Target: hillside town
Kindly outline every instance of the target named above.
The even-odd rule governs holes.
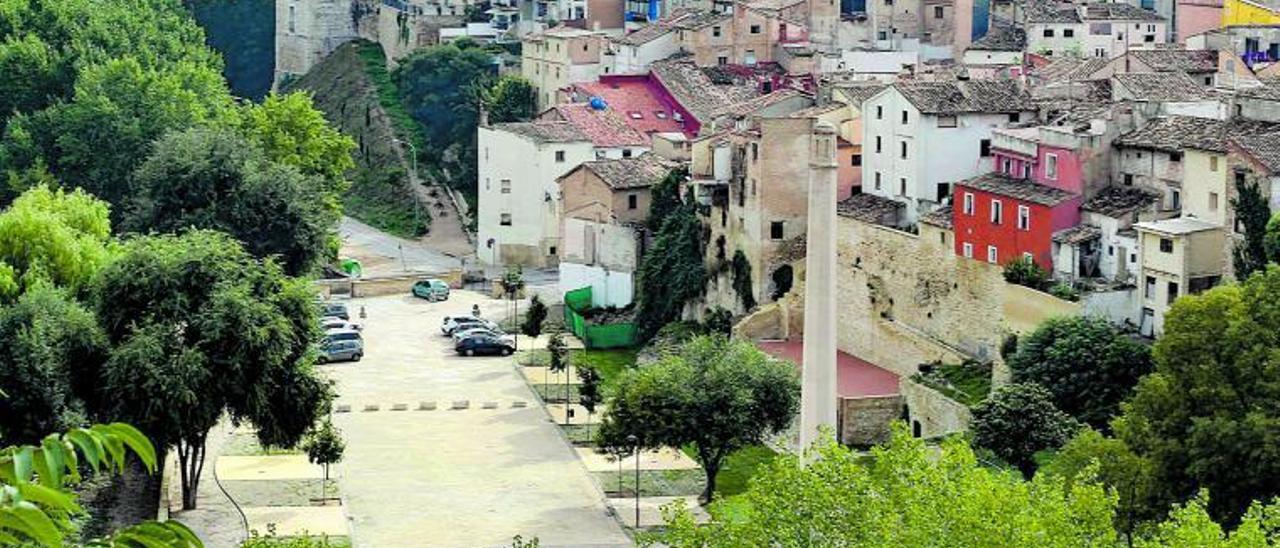
[[[0,546],[345,547],[490,546],[990,546],[1263,547],[1280,545],[1280,0],[0,0],[0,336],[0,530]]]

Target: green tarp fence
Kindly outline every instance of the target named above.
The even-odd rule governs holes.
[[[565,326],[576,336],[583,341],[585,347],[589,349],[603,349],[634,346],[636,338],[636,326],[632,323],[622,323],[599,325],[589,325],[582,314],[592,307],[592,291],[590,286],[567,292],[564,297],[565,307]]]

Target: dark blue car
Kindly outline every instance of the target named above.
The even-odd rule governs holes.
[[[459,340],[454,346],[458,354],[469,356],[480,355],[511,355],[515,350],[514,339],[509,336],[496,336],[488,334],[477,334]]]

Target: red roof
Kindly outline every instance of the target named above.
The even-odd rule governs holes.
[[[571,103],[552,107],[562,119],[574,125],[590,138],[594,145],[598,147],[649,146],[651,142],[648,136],[638,131],[632,127],[616,113],[609,110],[596,110],[584,103]]]
[[[644,134],[659,132],[684,132],[683,125],[674,120],[672,109],[662,101],[660,93],[655,92],[646,79],[613,77],[604,82],[594,82],[574,84],[582,102],[587,102],[593,95],[603,99],[607,106],[607,110],[615,112],[631,127]]]
[[[899,395],[899,376],[866,361],[841,351],[837,351],[837,395],[843,398],[852,398]],[[758,347],[765,352],[778,358],[791,361],[796,364],[798,369],[802,367],[803,346],[801,341],[764,341],[756,343]]]

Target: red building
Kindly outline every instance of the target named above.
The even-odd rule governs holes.
[[[1024,179],[1013,178],[1001,173],[989,173],[955,185],[953,220],[956,254],[996,264],[1004,264],[1027,255],[1045,270],[1052,271],[1052,236],[1055,231],[1076,226],[1080,221],[1081,196]]]

